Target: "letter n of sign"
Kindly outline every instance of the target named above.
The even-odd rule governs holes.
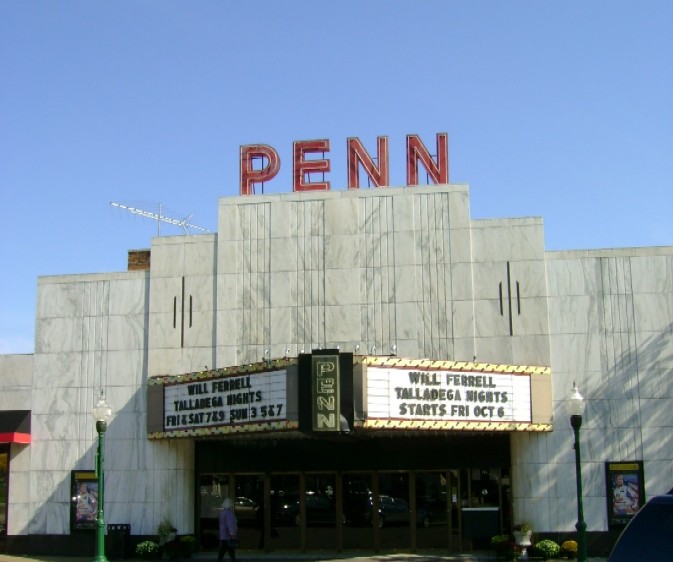
[[[340,413],[339,384],[339,368],[338,355],[320,355],[312,357],[312,401],[313,405],[312,420],[312,431],[338,431],[340,427],[339,419]]]

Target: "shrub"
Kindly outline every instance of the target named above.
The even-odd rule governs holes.
[[[560,547],[561,549],[561,555],[570,558],[575,558],[577,555],[578,546],[576,541],[572,540],[567,540],[562,543]]]
[[[509,536],[505,534],[496,535],[491,538],[490,543],[494,550],[498,551],[503,545],[509,541]]]
[[[198,551],[198,543],[196,539],[193,535],[184,535],[179,538],[179,540],[183,557],[188,558],[194,554]]]
[[[559,545],[555,541],[548,539],[544,539],[544,540],[537,542],[533,547],[535,555],[542,557],[544,560],[548,560],[554,558],[558,556],[561,550]]]
[[[159,544],[153,541],[147,540],[137,544],[135,550],[136,555],[138,558],[147,560],[152,559],[157,559],[159,555]]]

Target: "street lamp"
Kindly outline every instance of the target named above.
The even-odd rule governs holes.
[[[565,404],[567,413],[570,417],[570,422],[574,432],[574,442],[576,473],[578,520],[576,524],[576,528],[578,532],[578,562],[586,562],[587,558],[586,539],[586,524],[584,520],[582,497],[581,464],[580,445],[580,428],[582,424],[582,416],[585,406],[584,400],[574,381],[571,394]]]
[[[96,522],[96,555],[93,562],[108,562],[105,553],[105,541],[104,502],[104,440],[107,427],[107,423],[112,414],[112,410],[105,398],[102,389],[100,396],[93,409],[93,415],[96,422],[96,428],[98,435],[98,447],[96,457],[96,465],[95,469],[98,480],[98,508]]]

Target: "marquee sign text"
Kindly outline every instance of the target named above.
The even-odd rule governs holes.
[[[468,373],[456,371],[424,371],[369,367],[367,373],[368,419],[414,420],[425,421],[531,422],[531,395],[529,375],[502,373]]]
[[[330,151],[330,141],[326,139],[297,141],[293,142],[293,192],[331,190],[330,182],[324,179],[324,174],[331,171],[331,161],[324,155]],[[448,153],[448,134],[439,132],[436,136],[436,152],[434,157],[426,147],[418,135],[406,135],[406,178],[407,186],[419,185],[419,163],[423,166],[430,180],[436,184],[447,184],[449,180]],[[360,169],[364,170],[371,183],[376,187],[389,187],[389,161],[388,138],[380,135],[377,139],[377,153],[375,158],[370,155],[357,137],[347,138],[347,157],[348,189],[358,189],[360,185]],[[278,151],[265,143],[240,146],[240,195],[253,195],[254,185],[272,180],[279,172],[281,163]],[[313,181],[311,174],[320,174],[321,181]]]
[[[286,419],[287,392],[286,387],[286,370],[263,373],[235,375],[202,381],[167,385],[164,389],[164,430],[168,431],[219,426],[249,424],[282,420]]]

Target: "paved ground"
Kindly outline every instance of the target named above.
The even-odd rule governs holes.
[[[447,562],[451,561],[460,562],[494,562],[496,559],[494,554],[489,552],[476,552],[468,554],[444,555],[438,552],[410,554],[406,553],[376,554],[367,556],[345,553],[339,555],[318,553],[276,553],[264,554],[257,551],[247,552],[243,550],[238,553],[238,562],[342,562]],[[74,558],[45,556],[25,557],[0,554],[0,562],[82,562],[94,557],[80,557]],[[217,559],[215,553],[197,554],[189,560],[195,562],[213,562]],[[588,558],[588,562],[605,562],[605,558],[592,558]],[[225,562],[229,561],[228,557],[225,557]]]

